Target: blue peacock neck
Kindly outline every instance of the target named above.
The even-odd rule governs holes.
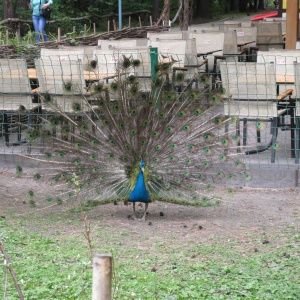
[[[128,202],[138,202],[149,203],[150,201],[149,193],[148,193],[145,182],[144,173],[144,169],[145,165],[144,161],[140,161],[139,168],[140,166],[140,170],[136,179],[135,185],[133,189],[130,194]]]

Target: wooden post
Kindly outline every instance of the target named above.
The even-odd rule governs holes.
[[[6,31],[6,45],[10,44],[9,43],[9,33],[7,29]]]
[[[58,34],[57,41],[60,42],[61,40],[61,29],[62,28],[58,27]]]
[[[117,30],[115,19],[113,21],[113,25],[114,31],[118,31]]]
[[[96,25],[97,24],[93,23],[93,27],[94,35],[96,35]]]
[[[286,49],[296,49],[296,42],[298,38],[299,32],[299,0],[289,0],[288,2],[287,0],[286,15]]]
[[[150,26],[152,27],[153,26],[152,17],[150,14]]]
[[[41,29],[39,33],[42,41],[43,42],[45,42],[44,39],[43,31]]]
[[[129,16],[129,24],[128,26],[130,29],[131,25],[131,16]]]
[[[85,23],[84,26],[84,36],[86,36],[87,28]]]
[[[139,18],[139,24],[141,28],[142,26],[141,21],[141,17],[139,15],[138,20]]]
[[[95,254],[93,258],[93,275],[92,296],[92,300],[112,300],[112,292],[111,294],[112,286],[112,255],[108,254]]]
[[[108,26],[107,31],[109,34],[110,30],[110,21],[108,19]]]

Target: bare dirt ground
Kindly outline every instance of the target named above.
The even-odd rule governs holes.
[[[182,206],[157,202],[150,204],[146,222],[136,221],[128,217],[132,214],[132,206],[126,206],[122,204],[116,205],[110,204],[98,207],[86,213],[89,220],[94,226],[103,225],[114,230],[123,230],[131,232],[137,232],[142,228],[144,236],[149,237],[150,241],[153,234],[163,236],[173,235],[178,242],[188,239],[199,238],[209,238],[219,236],[227,236],[243,240],[248,236],[271,232],[287,226],[294,226],[299,228],[300,222],[300,200],[299,189],[268,189],[238,188],[234,194],[228,195],[225,188],[213,191],[220,197],[221,202],[219,206],[204,208]],[[38,183],[26,178],[16,178],[12,170],[2,169],[0,173],[0,217],[12,220],[25,216],[38,214],[44,218],[53,214],[62,215],[66,223],[73,219],[80,219],[80,214],[69,213],[71,205],[54,205],[48,208],[42,203],[36,208],[30,207],[28,203],[24,204],[24,200],[28,202],[26,198],[26,193],[29,189],[38,190],[42,193],[52,192],[47,183]],[[47,227],[47,234],[51,233],[51,228]]]

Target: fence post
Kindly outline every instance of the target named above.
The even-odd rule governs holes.
[[[94,22],[93,25],[94,35],[96,35],[96,24]]]
[[[112,299],[111,295],[112,277],[112,255],[108,254],[95,254],[93,258],[93,275],[92,296],[92,300],[110,300]]]
[[[84,36],[86,36],[87,32],[87,28],[85,23],[84,25]]]
[[[61,40],[61,29],[62,28],[58,27],[58,34],[57,41],[60,42]]]
[[[130,29],[131,25],[131,16],[129,16],[129,24],[128,26]]]

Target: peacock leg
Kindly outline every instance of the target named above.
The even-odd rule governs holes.
[[[144,213],[141,219],[139,219],[145,221],[146,219],[146,213],[148,208],[148,204],[150,203],[145,203],[145,208]]]
[[[136,215],[136,211],[135,202],[133,202],[133,219],[137,220],[135,219],[137,219]]]

